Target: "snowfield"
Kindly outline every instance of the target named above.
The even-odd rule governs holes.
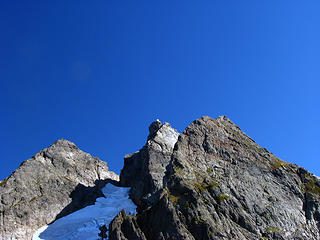
[[[118,187],[108,183],[102,190],[103,194],[107,197],[102,197],[97,199],[95,205],[91,205],[59,219],[53,223],[42,227],[35,232],[32,239],[35,240],[86,240],[95,240],[99,239],[98,235],[100,231],[99,229],[102,225],[106,225],[107,227],[114,217],[124,208],[129,216],[136,213],[136,207],[133,202],[129,198],[129,192],[130,188]]]

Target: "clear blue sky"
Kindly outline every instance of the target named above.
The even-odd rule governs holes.
[[[83,150],[108,162],[110,168],[118,173],[123,166],[123,155],[136,151],[145,143],[149,124],[156,119],[169,122],[181,132],[189,123],[203,115],[214,117],[226,114],[260,145],[267,148],[284,160],[298,164],[319,175],[320,137],[320,92],[320,5],[319,1],[277,1],[273,0],[231,1],[109,1],[103,0],[85,1],[14,1],[0,1],[0,98],[1,116],[0,121],[1,179],[7,176],[24,161],[59,138],[64,138],[73,141]]]

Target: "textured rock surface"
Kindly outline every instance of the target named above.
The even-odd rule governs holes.
[[[143,202],[145,198],[145,193],[149,193],[148,198],[153,200],[141,207],[137,215],[132,217],[131,222],[127,221],[123,214],[117,217],[111,227],[114,234],[111,239],[126,239],[125,229],[129,228],[147,239],[233,239],[237,240],[254,239],[320,239],[319,233],[320,227],[320,183],[319,179],[301,167],[284,162],[265,149],[260,147],[226,116],[215,119],[204,117],[191,123],[180,136],[172,151],[163,151],[161,147],[157,152],[148,142],[154,138],[152,133],[146,146],[136,154],[126,157],[124,169],[120,176],[123,184],[143,189],[143,193],[134,190],[132,196],[136,202]],[[159,182],[163,185],[158,185],[149,183]],[[155,157],[150,162],[150,155]],[[164,167],[159,167],[164,162]],[[154,150],[157,154],[152,155]]]
[[[149,199],[147,198],[153,193],[163,188],[163,179],[165,174],[166,168],[170,161],[174,145],[177,140],[179,135],[177,131],[175,130],[167,123],[162,124],[158,119],[150,125],[148,139],[146,145],[139,151],[135,153],[126,155],[124,161],[125,163],[120,175],[120,182],[122,186],[131,187],[131,197],[138,206],[148,204]]]
[[[40,227],[47,224],[60,217],[94,202],[96,197],[101,196],[100,187],[104,184],[106,179],[118,180],[118,176],[114,173],[109,171],[106,163],[78,149],[76,145],[66,140],[58,140],[48,148],[43,150],[30,159],[26,161],[7,178],[0,182],[0,239],[4,240],[17,239],[30,239],[34,231]]]
[[[137,217],[127,216],[125,210],[122,210],[113,220],[110,224],[110,229],[109,238],[110,240],[114,239],[129,240],[146,240],[144,234],[140,229],[137,223],[136,218]]]
[[[100,236],[105,237],[109,229],[109,240],[121,239],[125,240],[142,239],[140,240],[172,239],[251,240],[255,239],[296,240],[320,240],[320,179],[299,166],[282,161],[267,150],[259,146],[227,117],[212,118],[203,117],[190,124],[180,136],[168,123],[155,122],[150,125],[147,143],[140,151],[126,156],[124,166],[120,178],[120,185],[131,188],[131,198],[138,206],[137,215],[129,216],[122,210],[109,225],[101,228]],[[100,189],[108,178],[118,180],[118,175],[108,171],[107,164],[81,151],[72,143],[65,140],[60,140],[23,163],[19,168],[0,184],[0,239],[29,239],[34,230],[93,202],[97,196],[101,196]]]

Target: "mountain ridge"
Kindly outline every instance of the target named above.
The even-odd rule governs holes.
[[[139,151],[124,156],[124,165],[119,176],[109,170],[106,163],[78,149],[74,143],[61,139],[23,163],[5,181],[0,182],[0,215],[1,239],[29,239],[30,234],[38,227],[49,224],[57,218],[64,216],[93,203],[97,197],[101,196],[101,189],[110,178],[118,186],[131,188],[130,197],[137,207],[137,213],[129,217],[124,209],[118,213],[108,226],[101,227],[108,230],[110,240],[157,239],[200,239],[221,240],[232,239],[239,240],[264,239],[287,240],[320,239],[320,178],[295,164],[288,163],[280,159],[266,149],[261,147],[226,116],[221,116],[215,119],[204,115],[190,124],[182,133],[178,133],[169,123],[162,123],[158,120],[150,125],[146,143]],[[24,216],[22,206],[32,209],[34,213]],[[18,232],[9,224],[17,220],[20,229]],[[40,192],[35,200],[22,192],[31,193]],[[45,194],[41,196],[40,186],[44,187]],[[29,215],[41,220],[32,222]],[[44,208],[37,209],[39,204],[45,204]],[[33,178],[42,181],[30,183]]]
[[[42,226],[50,223],[57,218],[81,208],[86,205],[94,202],[95,198],[101,195],[100,191],[101,185],[108,179],[118,180],[118,176],[114,173],[109,171],[107,163],[100,160],[82,151],[73,143],[64,139],[60,139],[22,163],[12,174],[0,183],[0,233],[1,239],[9,240],[12,239],[31,239],[34,230]],[[73,200],[74,196],[79,197],[79,202]]]
[[[259,146],[228,118],[224,116],[214,119],[205,116],[192,122],[179,137],[171,154],[171,158],[169,162],[159,157],[156,159],[166,165],[165,183],[163,189],[159,190],[151,188],[145,196],[141,197],[132,191],[133,199],[138,206],[138,213],[130,222],[124,217],[119,215],[110,225],[113,230],[112,236],[125,235],[121,229],[129,225],[141,235],[141,239],[278,239],[319,239],[319,228],[320,214],[319,209],[320,182],[315,176],[299,166],[282,161],[266,149]],[[125,165],[145,161],[125,161]],[[129,181],[128,185],[135,189],[135,182]],[[149,155],[154,155],[155,149],[148,149]],[[125,182],[122,178],[127,176],[120,173],[121,182]],[[148,182],[157,180],[149,176]]]

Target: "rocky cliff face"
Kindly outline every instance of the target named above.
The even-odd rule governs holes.
[[[108,179],[118,180],[118,176],[114,173],[109,171],[106,163],[80,150],[71,142],[64,140],[59,140],[48,148],[43,150],[30,159],[26,161],[7,178],[0,182],[0,240],[23,239],[30,239],[34,231],[38,228],[51,222],[60,217],[93,203],[97,197],[101,195],[100,188],[105,182]]]
[[[132,199],[139,205],[138,214],[132,217],[127,217],[125,211],[118,215],[110,225],[110,239],[210,239],[221,240],[232,239],[236,240],[255,239],[320,239],[320,183],[319,179],[299,166],[282,161],[267,150],[259,146],[226,116],[215,119],[203,117],[191,123],[179,137],[176,143],[172,140],[169,148],[157,147],[166,145],[166,134],[161,133],[161,124],[157,122],[152,124],[149,138],[145,147],[138,152],[125,158],[125,165],[120,177],[122,185],[132,187]],[[157,138],[158,134],[165,137]],[[153,146],[152,142],[158,143]]]
[[[163,188],[163,181],[167,167],[171,159],[172,152],[179,135],[177,131],[171,127],[169,123],[160,124],[162,123],[157,120],[150,125],[148,139],[146,145],[139,151],[135,153],[126,155],[124,159],[124,166],[120,175],[120,182],[122,186],[127,186],[132,187],[131,192],[131,197],[138,206],[146,205],[149,200],[148,198],[154,195],[155,193]]]
[[[155,122],[151,124],[146,145],[138,152],[125,156],[124,165],[120,177],[120,186],[131,187],[130,197],[137,206],[137,214],[130,216],[123,210],[112,220],[109,226],[101,226],[101,239],[105,239],[107,232],[110,240],[162,240],[166,239],[215,240],[320,240],[320,179],[299,166],[282,161],[266,149],[258,145],[227,117],[212,118],[203,117],[191,123],[181,135],[167,123]],[[0,227],[1,239],[29,239],[34,230],[76,210],[94,202],[95,198],[101,195],[100,189],[107,178],[117,180],[118,176],[109,171],[105,163],[79,150],[74,144],[64,140],[60,140],[23,163],[11,176],[0,183]]]

